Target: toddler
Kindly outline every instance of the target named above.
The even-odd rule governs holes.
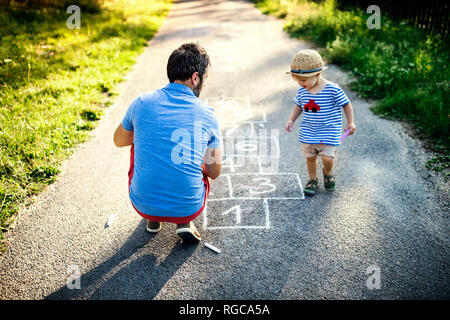
[[[324,186],[327,191],[335,190],[335,178],[332,172],[337,148],[342,131],[342,108],[345,113],[347,121],[345,131],[349,130],[349,136],[356,131],[352,105],[344,92],[338,85],[323,78],[321,74],[326,68],[319,53],[313,50],[301,50],[291,61],[291,70],[286,74],[291,74],[293,79],[300,85],[294,100],[294,108],[290,117],[285,126],[286,131],[291,132],[296,119],[304,112],[300,125],[299,138],[302,148],[302,153],[306,160],[309,180],[304,189],[305,194],[313,195],[318,191],[317,162],[318,155],[322,158],[324,182]]]

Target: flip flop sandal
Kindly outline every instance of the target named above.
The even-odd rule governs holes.
[[[324,184],[325,190],[329,191],[333,191],[335,188],[335,180],[334,175],[330,174],[331,175],[325,175],[324,173]]]
[[[191,221],[190,223],[190,227],[180,228],[176,229],[176,234],[182,239],[182,243],[195,243],[201,241],[201,238],[195,226]]]
[[[304,189],[304,193],[309,195],[313,195],[317,192],[318,188],[318,183],[319,183],[318,179],[314,179],[316,180],[309,180]]]

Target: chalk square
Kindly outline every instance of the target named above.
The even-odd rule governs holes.
[[[256,173],[260,172],[260,163],[258,157],[244,157],[236,156],[230,155],[232,156],[225,156],[222,161],[222,165],[221,174],[236,173]]]
[[[255,200],[208,200],[203,213],[203,229],[207,230],[224,229],[266,229],[270,228],[270,215],[267,199],[257,199]]]
[[[264,134],[264,135],[243,136],[231,135],[223,138],[223,146],[224,150],[223,153],[225,157],[243,157],[247,158],[252,157],[275,157],[280,158],[280,149],[279,145],[278,136]]]
[[[294,173],[253,173],[223,173],[215,180],[211,180],[211,189],[209,197],[210,200],[225,200],[240,199],[244,200],[249,199],[292,200],[303,200],[304,198],[302,183],[298,174]]]
[[[229,196],[233,198],[246,199],[255,199],[260,198],[293,200],[298,199],[303,199],[303,189],[298,174],[292,173],[256,173],[235,173],[224,175],[227,177],[228,181]]]
[[[225,139],[229,136],[252,136],[256,134],[255,127],[254,123],[250,122],[246,123],[242,123],[238,124],[234,123],[224,123],[226,124],[221,123],[220,128],[223,139]]]
[[[249,96],[240,97],[232,96],[224,96],[220,97],[209,97],[205,99],[206,103],[215,109],[220,125],[233,125],[252,122],[263,123],[267,122],[266,119],[265,112],[261,111],[256,108],[251,108],[251,101]]]

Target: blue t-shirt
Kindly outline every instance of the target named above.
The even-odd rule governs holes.
[[[169,217],[183,217],[192,215],[202,207],[205,191],[201,166],[207,147],[213,149],[221,147],[221,140],[218,122],[214,109],[200,101],[189,87],[175,83],[169,83],[166,87],[147,94],[143,94],[133,101],[122,121],[123,128],[129,131],[134,131],[134,171],[130,186],[130,198],[135,207],[142,213],[154,216]]]
[[[320,92],[316,94],[312,94],[306,89],[300,86],[294,99],[294,103],[301,108],[308,110],[303,110],[303,116],[300,125],[299,137],[298,141],[309,144],[326,144],[336,146],[341,145],[339,140],[342,130],[342,107],[349,103],[349,100],[345,93],[337,84],[331,83],[327,83],[324,89]],[[316,108],[316,112],[311,111]]]

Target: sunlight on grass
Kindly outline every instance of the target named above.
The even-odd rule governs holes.
[[[156,32],[170,10],[171,0],[125,0],[121,1],[105,0],[99,13],[94,10],[84,12],[82,7],[81,29],[68,29],[66,25],[67,13],[59,8],[41,8],[14,10],[1,10],[0,16],[0,117],[0,236],[7,226],[9,218],[17,212],[20,206],[29,202],[29,196],[40,192],[46,185],[55,181],[60,162],[71,154],[79,143],[86,141],[90,136],[89,131],[96,127],[96,122],[102,117],[104,109],[111,105],[117,93],[115,88],[134,63],[139,53]]]

